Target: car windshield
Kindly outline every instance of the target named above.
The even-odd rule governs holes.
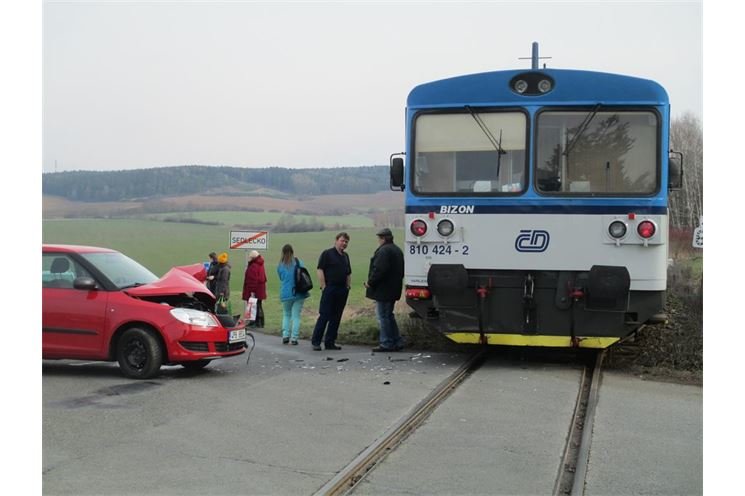
[[[658,188],[658,119],[654,113],[642,111],[608,111],[596,108],[577,111],[546,111],[539,114],[537,121],[536,183],[539,191],[544,194],[569,195],[587,195],[600,194],[609,195],[652,194]]]
[[[413,189],[415,193],[427,195],[470,195],[476,194],[491,195],[520,192],[525,188],[526,156],[526,115],[516,111],[487,112],[466,107],[462,113],[422,114],[416,118],[414,138]]]
[[[90,262],[120,289],[150,283],[160,279],[146,268],[137,262],[122,254],[117,252],[107,252],[105,253],[86,253],[81,255]]]

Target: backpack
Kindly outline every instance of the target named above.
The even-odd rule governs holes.
[[[295,269],[294,278],[295,284],[293,290],[293,294],[306,293],[312,289],[313,285],[312,280],[309,273],[305,267],[301,267],[297,258],[295,258]]]

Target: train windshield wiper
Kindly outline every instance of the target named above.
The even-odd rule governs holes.
[[[502,134],[502,130],[500,127],[499,138],[497,141],[491,132],[481,119],[478,114],[476,114],[470,106],[466,105],[465,107],[490,141],[498,153],[497,156],[497,178],[499,178],[500,166],[501,160],[501,156],[507,153],[501,146]]]
[[[597,113],[600,107],[600,104],[596,104],[592,110],[587,114],[585,118],[580,125],[578,131],[572,139],[566,146],[562,154],[568,157],[569,153],[576,143],[586,130],[590,123],[593,119]]]

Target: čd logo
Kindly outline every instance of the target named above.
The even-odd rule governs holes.
[[[531,252],[533,253],[545,251],[548,247],[550,239],[549,232],[542,230],[521,230],[515,241],[515,249],[519,252]]]

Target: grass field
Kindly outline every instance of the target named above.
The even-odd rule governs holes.
[[[234,311],[244,308],[241,296],[246,260],[246,250],[229,250],[229,229],[224,226],[201,225],[150,220],[130,220],[69,219],[65,220],[45,220],[42,224],[42,239],[44,243],[79,244],[106,247],[120,251],[141,263],[157,275],[162,275],[174,265],[184,265],[208,261],[208,252],[228,252],[231,266],[231,300]],[[305,304],[301,329],[301,337],[309,337],[316,319],[320,295],[314,269],[321,251],[334,245],[335,231],[306,233],[269,233],[268,250],[262,253],[266,261],[268,299],[264,303],[267,332],[278,333],[281,325],[281,308],[278,298],[279,283],[276,268],[283,244],[290,243],[298,257],[304,261],[313,276],[315,287]],[[348,250],[352,264],[352,288],[340,331],[341,341],[372,342],[377,338],[377,323],[374,317],[374,302],[365,298],[363,283],[366,279],[370,258],[377,247],[375,227],[347,229],[351,239]],[[398,246],[403,235],[401,230],[393,230]]]

